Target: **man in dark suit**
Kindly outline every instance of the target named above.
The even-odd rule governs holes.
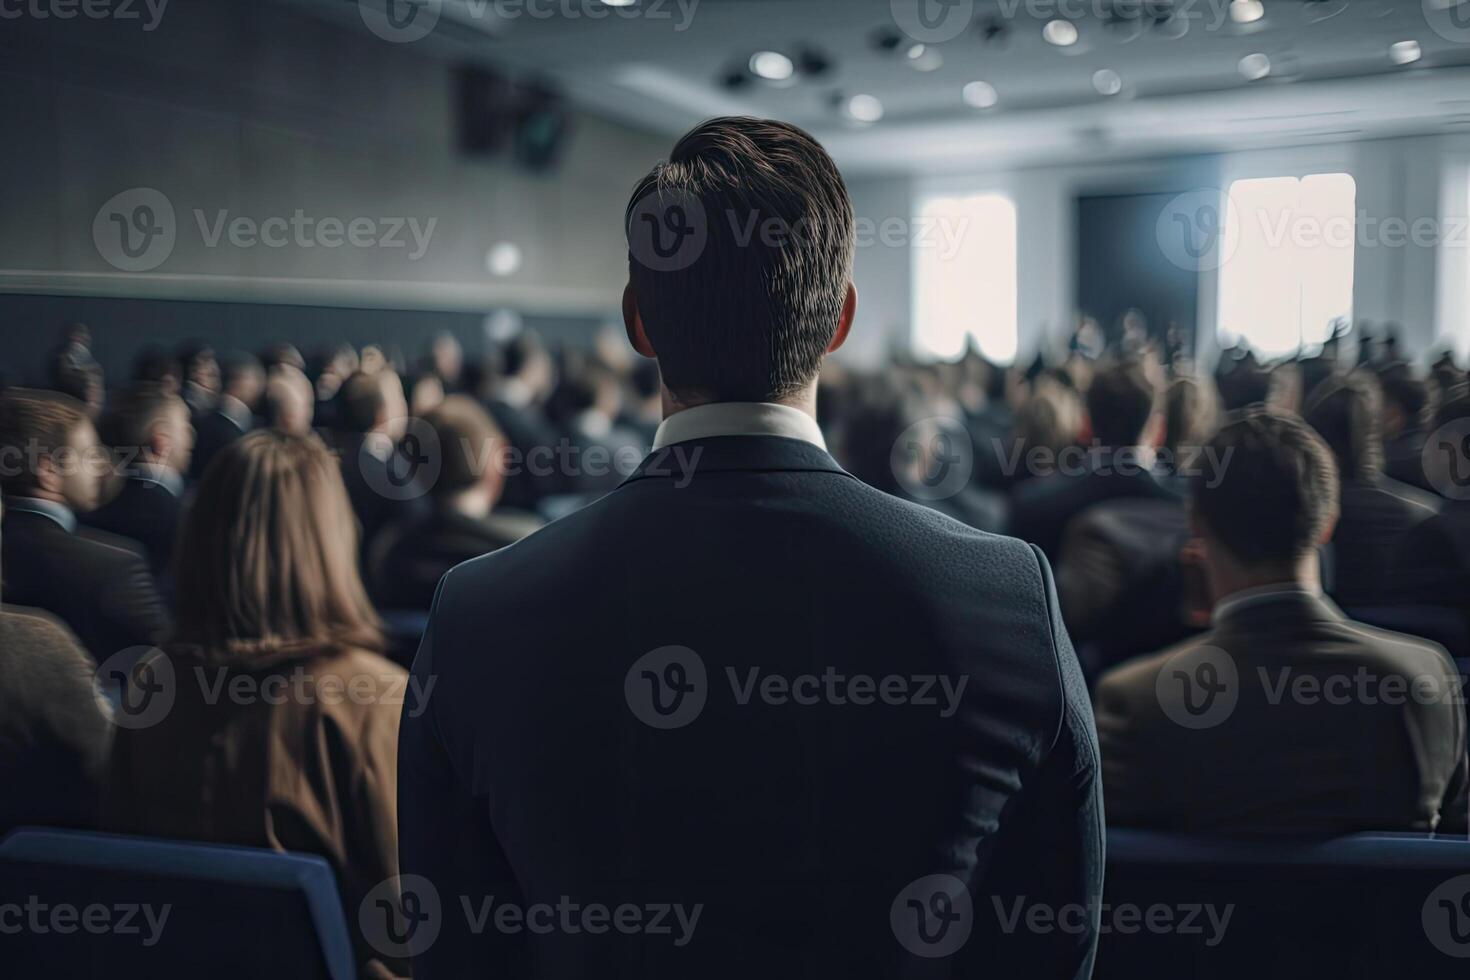
[[[139,546],[129,540],[78,526],[77,513],[95,509],[106,460],[91,423],[75,400],[51,393],[12,390],[0,399],[0,489],[4,490],[6,512],[0,537],[7,600],[43,609],[64,620],[98,662],[122,650],[161,643],[170,628],[167,614]]]
[[[190,475],[195,480],[200,478],[216,454],[231,442],[254,428],[256,407],[264,391],[266,380],[264,369],[256,358],[249,354],[237,352],[226,356],[220,361],[220,377],[221,387],[218,399],[213,408],[194,417],[196,438]]]
[[[0,797],[0,835],[22,825],[93,827],[96,821],[100,781],[108,757],[112,728],[92,685],[95,665],[66,627],[39,610],[0,605],[0,784],[8,788]]]
[[[1337,512],[1337,476],[1332,454],[1320,438],[1296,415],[1252,409],[1233,418],[1212,441],[1219,451],[1233,450],[1220,483],[1196,482],[1192,499],[1194,531],[1203,539],[1206,572],[1214,602],[1212,630],[1171,649],[1123,665],[1101,676],[1096,691],[1097,724],[1103,753],[1108,817],[1115,823],[1193,831],[1337,834],[1363,830],[1466,832],[1470,809],[1467,793],[1466,723],[1458,676],[1443,649],[1421,640],[1352,622],[1321,593],[1316,547],[1331,536]]]
[[[1010,531],[1015,536],[1039,546],[1051,561],[1057,560],[1068,521],[1090,507],[1111,499],[1179,499],[1154,474],[1154,457],[1163,434],[1158,387],[1142,360],[1131,359],[1102,368],[1093,378],[1086,397],[1092,444],[1057,453],[1056,471],[1020,483],[1013,494]],[[1024,463],[1027,446],[1017,448]]]
[[[544,404],[552,389],[555,369],[551,356],[534,332],[524,331],[506,345],[503,355],[503,375],[491,384],[486,406],[496,424],[509,440],[515,463],[508,475],[504,491],[505,503],[523,509],[533,509],[547,497],[574,492],[575,488],[571,475],[554,466],[554,455],[564,437],[546,417]]]
[[[846,339],[857,301],[851,278],[855,223],[844,184],[828,155],[808,135],[785,123],[732,117],[693,129],[634,191],[627,214],[631,265],[623,312],[632,346],[661,365],[665,414],[651,454],[617,490],[516,544],[452,570],[442,582],[413,674],[439,681],[425,711],[405,712],[400,739],[400,855],[406,890],[435,888],[445,910],[435,941],[416,951],[415,977],[581,977],[916,976],[933,969],[1036,978],[1089,976],[1099,927],[1102,816],[1090,708],[1044,558],[1020,541],[986,534],[862,484],[833,462],[814,416],[819,362]],[[462,912],[492,896],[538,920],[558,915],[551,929],[478,929]],[[1069,910],[1067,930],[1016,928],[1016,904]],[[615,925],[587,930],[571,904],[625,909]]]
[[[1404,539],[1420,524],[1434,516],[1440,503],[1433,496],[1383,475],[1382,397],[1375,377],[1359,370],[1342,378],[1329,379],[1309,395],[1302,415],[1321,436],[1336,458],[1340,478],[1339,497],[1340,513],[1331,543],[1333,569],[1330,593],[1337,602],[1348,609],[1416,603],[1422,600],[1415,593],[1412,580],[1398,577],[1394,564]]]
[[[88,526],[134,540],[143,546],[155,577],[166,578],[183,512],[184,474],[188,471],[194,436],[185,401],[155,386],[139,386],[125,395],[120,404],[111,411],[105,426],[109,443],[124,468],[122,481],[111,500],[80,519]]]
[[[440,579],[454,566],[511,544],[542,526],[536,515],[496,507],[506,475],[505,438],[478,403],[466,395],[451,395],[422,419],[435,433],[441,459],[440,471],[429,494],[431,512],[416,519],[391,523],[379,537],[369,561],[374,597],[383,609],[428,611]]]
[[[409,432],[408,405],[400,378],[393,370],[384,368],[371,373],[357,371],[345,381],[337,397],[339,423],[341,427],[340,462],[342,475],[361,533],[359,542],[366,572],[368,558],[380,532],[391,522],[417,520],[427,513],[424,465],[428,460],[418,431]],[[414,441],[406,453],[400,444],[407,434]]]

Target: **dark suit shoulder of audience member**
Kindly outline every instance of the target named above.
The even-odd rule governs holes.
[[[1190,536],[1185,505],[1180,499],[1137,498],[1111,500],[1087,508],[1067,525],[1055,575],[1064,618],[1089,677],[1127,658],[1164,647],[1182,639],[1195,629],[1188,622],[1180,554]]]
[[[0,783],[7,787],[0,795],[0,835],[19,825],[94,827],[97,819],[101,778],[107,759],[113,728],[92,684],[95,664],[64,625],[38,610],[0,606]]]
[[[264,368],[253,355],[238,352],[224,355],[220,360],[220,394],[211,407],[195,415],[193,421],[196,437],[189,475],[196,480],[201,478],[214,457],[227,445],[253,429],[256,424],[255,411],[265,388],[266,378]]]
[[[339,448],[341,473],[352,509],[358,521],[364,563],[379,533],[392,521],[417,519],[428,512],[422,482],[426,477],[424,450],[417,444],[406,454],[400,444],[408,431],[408,406],[401,380],[392,370],[384,368],[371,373],[357,371],[344,382],[337,397],[343,434]]]
[[[440,446],[440,469],[430,494],[431,510],[427,514],[389,524],[371,549],[368,563],[374,596],[384,609],[429,610],[439,580],[454,566],[512,543],[541,527],[542,521],[534,515],[497,506],[505,480],[507,441],[483,408],[467,395],[452,395],[423,417]]]
[[[179,625],[173,641],[135,667],[139,675],[163,669],[159,658],[166,658],[176,679],[174,704],[156,724],[119,729],[104,799],[104,823],[119,832],[202,840],[319,854],[331,864],[339,884],[362,976],[407,975],[407,965],[375,950],[358,927],[357,911],[371,889],[397,874],[396,752],[399,712],[407,707],[404,671],[375,652],[384,646],[379,624],[358,576],[356,535],[336,462],[317,438],[261,429],[229,444],[210,468],[184,528],[179,551]]]
[[[1303,416],[1330,447],[1338,465],[1340,512],[1331,544],[1333,565],[1332,596],[1345,608],[1413,603],[1416,599],[1408,582],[1396,578],[1394,563],[1404,537],[1438,510],[1438,501],[1429,494],[1383,476],[1382,395],[1375,378],[1360,370],[1343,377],[1327,380],[1309,395]]]
[[[1258,410],[1234,418],[1214,440],[1219,451],[1232,450],[1231,462],[1218,485],[1196,484],[1193,503],[1215,605],[1212,630],[1164,652],[1124,664],[1101,676],[1094,694],[1109,818],[1119,824],[1193,831],[1335,834],[1366,830],[1466,832],[1470,816],[1466,718],[1456,696],[1460,680],[1444,650],[1428,642],[1353,622],[1319,593],[1317,546],[1332,534],[1338,480],[1332,453],[1319,437],[1297,417]]]

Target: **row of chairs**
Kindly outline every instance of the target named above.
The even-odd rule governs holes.
[[[1115,829],[1108,836],[1108,867],[1096,977],[1287,978],[1463,978],[1470,967],[1470,841],[1409,834],[1359,834],[1318,843],[1204,838]],[[353,980],[355,972],[348,930],[331,869],[320,857],[243,848],[26,827],[0,841],[0,923],[5,973],[12,976],[278,978]],[[164,929],[147,916],[127,908],[170,908]],[[107,929],[85,927],[89,913],[100,928],[103,914],[84,911],[93,905],[107,908]],[[51,914],[58,906],[81,910],[59,921]]]

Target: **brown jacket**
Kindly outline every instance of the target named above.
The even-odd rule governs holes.
[[[1459,676],[1442,648],[1415,638],[1354,623],[1326,599],[1303,592],[1261,594],[1217,610],[1213,630],[1156,655],[1130,661],[1101,676],[1093,704],[1102,754],[1106,812],[1110,824],[1201,832],[1339,834],[1360,831],[1434,831],[1464,835],[1470,820],[1465,713]]]
[[[314,854],[327,858],[336,873],[363,977],[408,976],[408,963],[382,956],[358,932],[358,909],[368,890],[397,874],[396,743],[407,675],[401,668],[370,652],[308,650],[215,652],[176,647],[166,654],[167,666],[155,661],[152,681],[166,710],[150,707],[136,715],[135,727],[118,729],[104,801],[103,825],[118,832],[208,841]]]

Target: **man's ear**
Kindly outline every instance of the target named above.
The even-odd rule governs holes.
[[[1325,523],[1323,529],[1318,538],[1317,545],[1321,546],[1326,544],[1331,540],[1335,530],[1339,515],[1335,512]]]
[[[59,468],[49,454],[40,454],[37,459],[34,477],[36,485],[39,489],[56,494],[61,493],[63,480]]]
[[[657,358],[656,353],[645,333],[632,284],[629,282],[625,287],[622,300],[622,310],[626,333],[630,344],[638,354],[648,358]]]
[[[832,353],[842,346],[849,334],[854,319],[857,306],[857,294],[854,283],[849,282],[843,304],[839,314],[837,326],[832,339],[826,349],[826,353]]]
[[[172,439],[169,433],[167,425],[160,422],[152,426],[148,433],[148,444],[147,448],[154,458],[161,460],[167,460],[172,450]]]

